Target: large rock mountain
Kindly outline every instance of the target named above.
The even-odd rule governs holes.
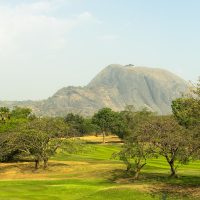
[[[0,106],[7,106],[11,107],[17,105],[31,107],[35,113],[39,115],[62,116],[69,112],[79,113],[83,115],[91,115],[99,109],[103,107],[109,107],[117,111],[124,109],[126,105],[134,105],[137,110],[145,107],[160,114],[169,114],[171,111],[171,101],[176,98],[181,96],[188,88],[188,83],[182,79],[168,71],[162,69],[142,67],[136,67],[132,65],[123,66],[121,65],[110,65],[103,70],[85,87],[74,87],[72,86],[63,88],[58,91],[51,97],[45,100],[41,101],[6,102],[0,102]]]

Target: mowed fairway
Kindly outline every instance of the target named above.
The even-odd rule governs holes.
[[[0,200],[55,200],[53,199],[61,200],[103,200],[107,199],[114,200],[140,200],[163,199],[191,199],[196,200],[200,199],[200,162],[198,161],[186,166],[181,166],[178,171],[180,176],[178,179],[172,179],[168,178],[169,172],[169,168],[164,159],[161,158],[149,160],[147,165],[142,172],[140,180],[134,181],[125,171],[125,167],[121,161],[112,158],[112,154],[120,149],[121,145],[115,137],[109,137],[109,143],[103,145],[98,143],[99,138],[95,139],[94,137],[85,138],[89,141],[86,145],[84,152],[76,154],[70,155],[64,152],[60,152],[50,160],[49,167],[47,170],[39,169],[38,171],[34,171],[34,163],[18,163],[0,164]]]

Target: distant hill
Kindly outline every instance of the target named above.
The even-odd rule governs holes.
[[[6,106],[11,107],[16,106],[24,106],[32,108],[37,115],[62,116],[70,112],[79,113],[83,115],[91,115],[99,109],[103,107],[109,107],[117,111],[123,110],[126,105],[134,105],[137,110],[145,107],[160,114],[167,114],[171,113],[171,101],[176,98],[179,97],[188,90],[188,83],[179,77],[168,71],[156,68],[138,67],[131,65],[124,66],[120,65],[110,65],[104,69],[85,87],[74,87],[72,86],[63,88],[58,91],[51,97],[42,101],[32,101],[10,102],[0,101],[0,106]]]

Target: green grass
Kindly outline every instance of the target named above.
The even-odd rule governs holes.
[[[71,154],[73,155],[63,152],[61,152],[52,158],[52,160],[67,161],[65,160],[72,161],[86,161],[90,162],[111,161],[111,160],[114,161],[113,157],[112,159],[112,155],[114,152],[118,152],[120,148],[120,145],[114,144],[116,145],[110,145],[92,144],[86,144],[86,147],[83,152],[82,152],[75,154]],[[116,159],[115,161],[117,161]]]
[[[58,170],[53,171],[53,167],[46,171],[40,170],[37,175],[41,173],[41,178],[45,173],[45,180],[33,180],[32,178],[24,180],[5,180],[0,181],[0,200],[55,200],[106,200],[150,200],[154,199],[157,200],[164,199],[165,193],[168,200],[177,199],[187,200],[192,199],[200,199],[199,196],[195,197],[190,195],[194,190],[188,190],[189,192],[185,192],[190,187],[196,190],[200,189],[200,161],[184,166],[180,166],[178,172],[180,176],[178,179],[169,179],[169,167],[163,158],[149,160],[147,165],[142,172],[141,178],[137,181],[133,181],[130,176],[125,173],[125,168],[122,162],[112,158],[112,154],[120,149],[120,144],[114,144],[105,145],[97,144],[86,144],[86,151],[72,155],[70,155],[64,152],[60,152],[52,158],[53,163],[59,162],[61,164],[57,166]],[[159,189],[153,191],[145,189],[146,184],[148,186],[158,186]],[[31,171],[25,171],[21,174],[24,175],[35,173]],[[177,188],[177,190],[183,190],[183,192],[177,193],[172,188]]]
[[[25,200],[29,199],[36,200],[40,199],[45,200],[51,200],[73,199],[82,200],[86,199],[90,200],[101,200],[105,199],[116,200],[126,199],[129,200],[136,199],[140,200],[144,199],[144,196],[146,200],[156,199],[147,194],[143,195],[142,196],[141,192],[136,191],[127,189],[118,190],[120,189],[115,188],[115,184],[102,182],[97,180],[93,181],[92,180],[88,181],[72,180],[60,180],[58,181],[11,181],[1,182],[0,185],[1,190],[0,197],[1,199],[10,200]]]

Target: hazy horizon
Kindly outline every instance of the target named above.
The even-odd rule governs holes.
[[[0,100],[33,100],[44,99],[54,94],[57,90],[70,85],[79,86],[83,86],[89,83],[93,77],[105,67],[113,63],[125,65],[132,64],[139,66],[154,67],[168,70],[186,80],[196,81],[200,73],[200,61],[199,57],[200,47],[200,28],[198,25],[200,21],[200,12],[199,14],[200,3],[198,0],[184,1],[178,0],[171,2],[162,2],[158,0],[153,0],[150,2],[143,0],[110,0],[109,2],[105,0],[101,0],[100,4],[98,0],[32,0],[28,1],[22,0],[9,0],[5,2],[0,1],[0,70],[1,74],[0,83]]]

